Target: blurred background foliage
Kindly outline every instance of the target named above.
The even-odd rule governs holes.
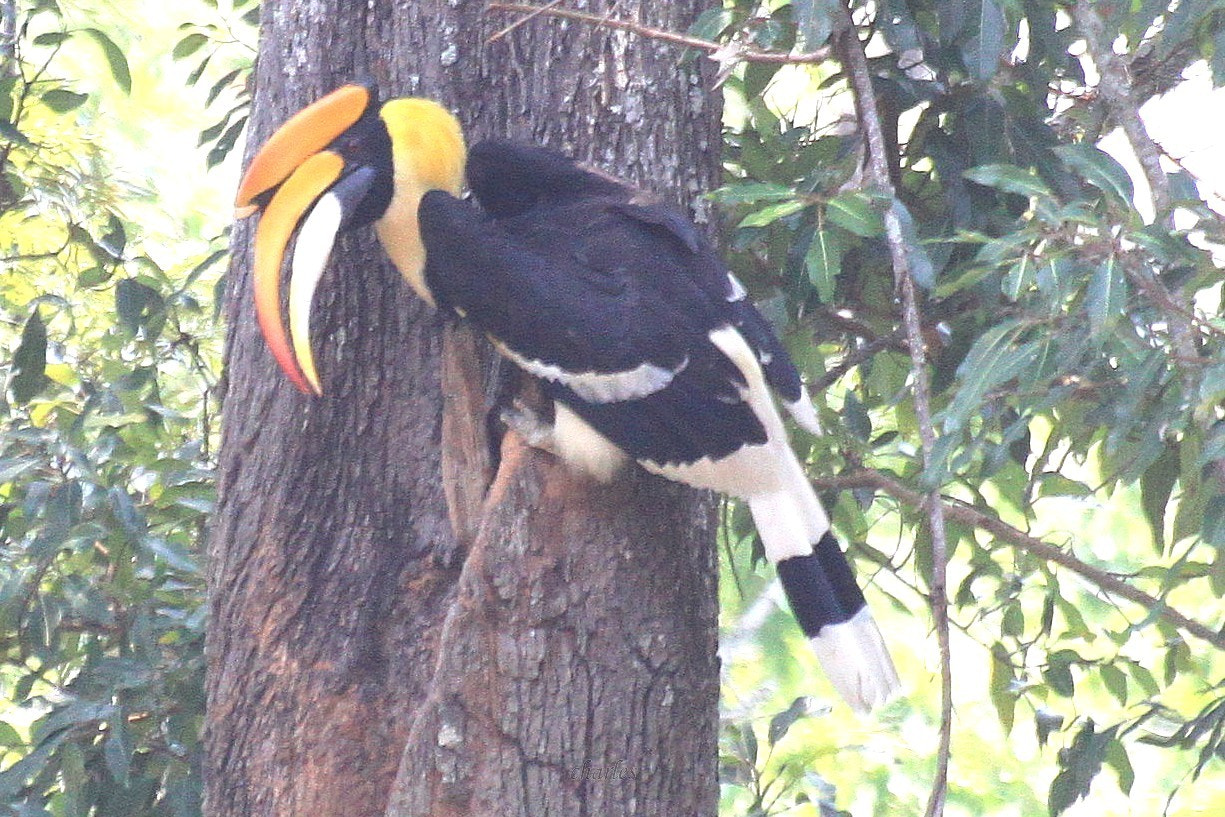
[[[204,527],[212,505],[220,338],[213,293],[224,265],[228,195],[203,182],[205,165],[219,163],[240,136],[255,29],[245,4],[79,3],[48,0],[2,0],[0,48],[0,349],[4,390],[0,402],[0,813],[19,815],[191,815],[200,813],[199,733],[203,710],[203,579],[199,562]],[[219,116],[226,117],[216,129],[200,135]]]
[[[737,510],[731,513],[722,588],[726,638],[724,809],[727,814],[922,814],[930,793],[939,726],[940,661],[925,610],[933,568],[924,494],[940,491],[948,520],[954,714],[948,814],[1215,814],[1225,802],[1225,663],[1222,659],[1225,566],[1225,322],[1222,318],[1221,221],[1217,191],[1155,143],[1144,144],[1161,162],[1152,190],[1125,140],[1112,134],[1113,156],[1098,145],[1145,102],[1199,76],[1200,106],[1225,79],[1225,29],[1219,4],[1100,0],[1080,8],[1045,0],[883,0],[852,5],[882,120],[894,197],[865,181],[860,125],[845,71],[838,63],[739,66],[727,78],[726,186],[715,194],[729,218],[732,264],[782,328],[810,381],[825,386],[818,399],[828,435],[801,439],[842,531],[853,548],[910,692],[873,721],[852,718],[822,693],[814,698],[798,639],[773,601],[778,593],[751,554],[752,527]],[[703,15],[691,35],[793,54],[831,48],[843,12],[833,1],[736,2]],[[925,467],[910,389],[913,376],[880,210],[900,207],[910,265],[920,287],[937,444]],[[1122,62],[1107,78],[1124,87],[1126,104],[1105,92],[1104,71],[1086,51],[1085,25],[1102,26],[1098,40]],[[1110,589],[1120,579],[1152,601],[1137,605]],[[1202,623],[1199,638],[1178,622],[1176,612]],[[1182,128],[1194,130],[1199,115],[1184,110]]]
[[[859,121],[839,63],[725,65],[727,184],[712,195],[725,217],[728,256],[813,383],[828,434],[798,437],[887,631],[909,694],[873,718],[856,718],[832,700],[788,615],[743,509],[729,504],[721,536],[724,666],[723,815],[921,814],[929,792],[939,729],[939,662],[927,608],[933,566],[921,495],[939,489],[949,511],[955,714],[948,814],[1216,814],[1225,798],[1225,672],[1220,633],[1225,572],[1225,370],[1219,196],[1181,154],[1162,157],[1168,204],[1158,203],[1116,129],[1128,112],[1107,99],[1069,6],[1045,0],[886,0],[853,6],[888,138],[896,200],[864,183]],[[16,815],[198,815],[203,613],[200,539],[211,506],[221,333],[215,312],[237,154],[246,120],[257,11],[253,0],[176,3],[0,0],[0,407],[0,811]],[[1225,36],[1219,3],[1103,0],[1090,6],[1121,60],[1133,109],[1195,80],[1206,90],[1225,81]],[[821,52],[843,16],[834,0],[730,1],[696,21],[690,35],[776,53]],[[923,303],[938,444],[925,468],[909,389],[913,378],[879,211],[900,206]],[[1139,606],[1111,589],[1113,579],[1156,600]],[[1197,638],[1178,614],[1202,625]]]

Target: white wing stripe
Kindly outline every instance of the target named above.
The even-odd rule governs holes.
[[[669,369],[650,363],[644,363],[632,369],[615,372],[570,372],[556,365],[528,358],[507,347],[504,343],[493,341],[500,352],[532,375],[565,385],[583,399],[595,403],[609,403],[642,398],[663,390],[688,364],[688,358],[684,359],[675,369]]]
[[[740,301],[746,298],[747,292],[745,288],[732,272],[727,273],[730,291],[726,298],[729,303]]]

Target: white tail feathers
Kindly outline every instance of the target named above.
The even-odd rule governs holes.
[[[758,532],[762,540],[767,559],[774,564],[784,559],[811,554],[813,550],[810,534],[810,525],[806,523],[803,502],[790,489],[751,496],[747,500]]]
[[[799,426],[810,433],[818,436],[823,434],[819,420],[806,387],[801,386],[800,397],[794,402],[783,401],[784,406]]]
[[[809,639],[810,644],[829,680],[841,697],[857,712],[866,713],[890,699],[900,691],[900,682],[896,670],[877,626],[868,608],[864,607],[850,619],[844,622],[823,627],[818,635]]]
[[[886,701],[901,688],[898,676],[881,634],[858,589],[851,570],[832,536],[827,537],[829,521],[798,462],[788,450],[785,454],[786,472],[781,489],[749,496],[747,500],[768,559],[776,565],[791,607],[824,671],[837,692],[856,712],[865,713]]]
[[[767,559],[773,564],[783,559],[812,553],[814,545],[829,529],[828,518],[799,462],[790,448],[780,447],[775,460],[782,468],[780,479],[781,485],[778,490],[751,495],[747,499],[755,524],[763,542]]]

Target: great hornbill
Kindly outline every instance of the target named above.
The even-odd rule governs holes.
[[[403,97],[380,105],[372,88],[349,84],[296,114],[274,134],[249,166],[236,200],[240,215],[263,210],[254,245],[257,319],[279,365],[304,392],[322,393],[309,342],[311,301],[337,233],[371,223],[394,263],[420,297],[477,325],[504,356],[535,377],[555,408],[552,425],[525,429],[530,439],[601,480],[610,480],[629,459],[666,478],[744,498],[751,510],[768,559],[775,565],[791,607],[837,691],[861,712],[887,699],[899,684],[893,664],[823,509],[791,448],[771,388],[801,427],[817,434],[817,416],[789,355],[705,238],[686,217],[629,185],[548,149],[499,141],[479,143],[466,153],[460,125],[448,111],[430,100]],[[279,310],[282,257],[295,229],[287,337]],[[468,185],[479,207],[458,198],[466,176]]]

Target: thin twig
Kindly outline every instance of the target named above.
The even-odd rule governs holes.
[[[560,4],[563,0],[551,0],[551,2],[545,4],[534,11],[523,16],[515,20],[504,28],[500,30],[488,39],[487,43],[495,42],[503,38],[511,33],[518,28],[542,14],[554,8]]]
[[[864,135],[866,152],[865,178],[891,205],[882,212],[897,287],[901,297],[904,325],[911,358],[911,372],[916,418],[918,422],[925,467],[930,466],[936,437],[930,404],[927,351],[917,299],[912,261],[914,252],[904,230],[890,171],[890,156],[877,105],[868,62],[848,7],[844,7],[840,29],[835,35],[836,49],[854,96],[859,121]],[[936,489],[921,502],[927,513],[931,537],[932,569],[930,600],[941,661],[941,722],[936,772],[926,812],[927,817],[941,817],[947,795],[952,733],[952,686],[951,647],[947,589],[947,569],[948,553],[943,504]]]
[[[491,37],[490,42],[499,39],[525,22],[537,16],[554,17],[579,21],[597,27],[628,31],[646,39],[653,39],[703,51],[721,60],[777,64],[812,64],[826,62],[830,57],[830,50],[825,48],[816,51],[792,54],[766,51],[751,47],[717,42],[652,27],[633,21],[619,19],[566,8],[554,7],[559,0],[541,6],[509,2],[492,2],[486,7],[487,11],[504,11],[528,15]]]
[[[945,515],[952,521],[985,531],[997,540],[1075,573],[1108,594],[1134,603],[1184,631],[1220,649],[1225,650],[1225,631],[1216,630],[1170,606],[1167,601],[1142,591],[1111,573],[1086,563],[1067,551],[1034,537],[979,509],[954,498],[942,496],[941,501]],[[881,472],[866,468],[860,468],[851,473],[838,477],[813,479],[814,488],[824,491],[870,488],[879,490],[906,505],[915,508],[924,508],[930,497]]]

